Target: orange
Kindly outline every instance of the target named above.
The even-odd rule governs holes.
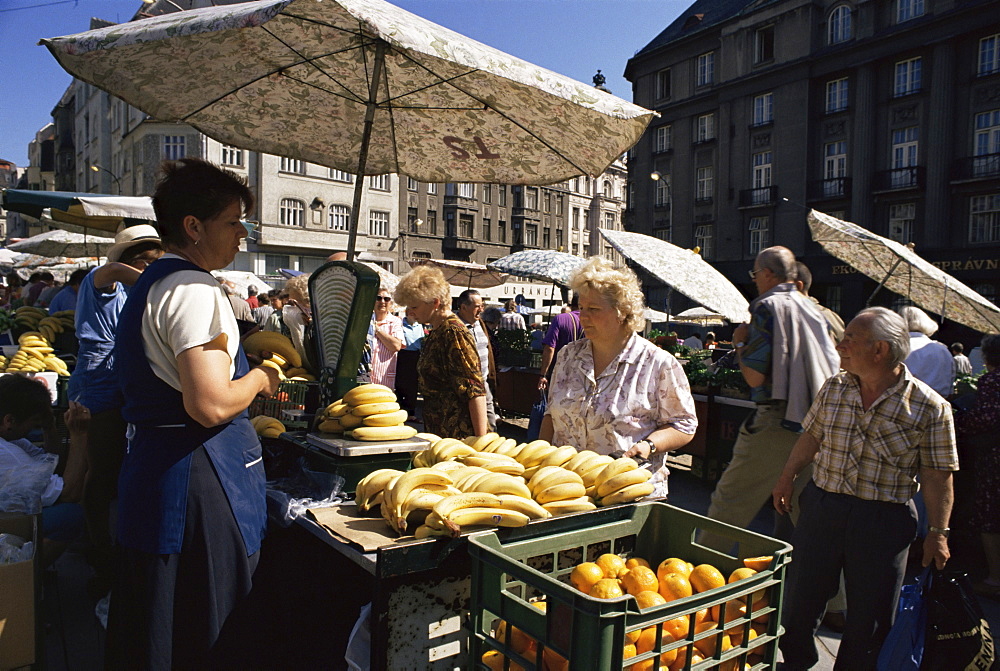
[[[656,625],[643,629],[639,638],[635,643],[637,654],[643,654],[652,651],[656,646]],[[677,649],[660,654],[661,665],[668,665],[675,660],[677,653]],[[664,647],[674,642],[674,638],[665,632],[662,634],[661,647]]]
[[[679,671],[685,667],[687,660],[690,646],[685,646],[678,649],[678,653],[676,659],[669,667],[670,671]],[[691,659],[691,667],[705,659],[705,658],[699,651],[693,650],[690,655]]]
[[[745,616],[746,612],[746,606],[741,599],[733,599],[725,603],[725,623],[729,624]],[[722,612],[721,614],[722,604],[712,606],[711,613],[712,620],[718,622],[722,621]]]
[[[604,569],[594,562],[586,562],[578,565],[574,568],[570,576],[570,580],[574,587],[585,594],[589,594],[595,583],[605,578]]]
[[[495,634],[496,639],[511,646],[518,654],[524,655],[529,649],[535,647],[535,640],[516,627],[510,627],[509,641],[507,637],[508,622],[501,621],[497,627]]]
[[[658,592],[649,590],[647,591],[642,591],[634,595],[638,606],[641,609],[648,608],[665,604],[667,602]]]
[[[768,607],[769,603],[766,593],[764,596],[752,602],[751,614]],[[769,613],[765,613],[753,618],[753,622],[762,624],[766,624],[769,618]]]
[[[705,608],[696,612],[695,617],[695,623],[697,624],[709,619],[710,619],[710,608]]]
[[[706,657],[714,656],[718,643],[719,637],[717,636],[709,636],[694,642],[694,646]],[[715,621],[706,621],[696,625],[695,634],[710,630],[717,629],[718,625]],[[729,650],[732,646],[728,633],[721,636],[722,644],[722,651]]]
[[[613,578],[605,578],[594,584],[589,593],[589,595],[596,598],[609,599],[623,596],[624,594],[621,589],[617,580]]]
[[[669,558],[660,563],[657,569],[657,577],[662,580],[663,576],[672,573],[676,573],[688,577],[691,571],[690,564],[678,558]]]
[[[630,570],[639,566],[643,566],[647,568],[651,568],[649,562],[645,559],[637,557],[634,557],[626,560],[625,565]]]
[[[757,571],[750,568],[738,568],[732,572],[728,580],[730,584],[743,579],[756,575]]]
[[[630,573],[630,569],[624,567],[618,571],[615,578],[621,581]]]
[[[724,578],[717,568],[709,564],[702,564],[694,568],[689,577],[691,585],[695,592],[705,592],[725,585],[726,583]]]
[[[732,643],[734,647],[742,645],[743,640],[743,626],[738,626],[728,632]],[[749,642],[756,638],[759,634],[751,628],[747,636],[748,647],[750,647]]]
[[[680,640],[688,635],[690,627],[689,618],[686,616],[680,616],[663,622],[663,631],[665,635],[668,634],[675,640]]]
[[[623,652],[623,659],[625,659],[636,656],[636,647],[633,643],[628,643],[624,645]]]
[[[595,563],[603,569],[605,578],[616,578],[621,570],[625,568],[625,561],[621,556],[614,554],[609,553],[599,556]]]
[[[637,641],[641,633],[641,629],[635,629],[637,630],[627,631],[625,634],[624,640],[626,644],[635,644]]]
[[[770,568],[773,557],[769,556],[760,556],[743,559],[744,566],[759,572]]]
[[[622,579],[622,585],[626,592],[634,596],[643,591],[657,591],[659,587],[658,578],[650,567],[637,566],[629,571]]]
[[[659,581],[659,592],[667,602],[691,596],[693,592],[693,587],[686,577],[680,574],[675,573],[671,573],[663,576]]]
[[[652,659],[643,660],[634,664],[625,667],[626,671],[669,671],[669,667],[661,662],[659,669],[654,669],[655,659],[651,658]]]
[[[568,660],[555,651],[549,648],[544,648],[542,652],[543,656],[543,664],[546,671],[568,671],[569,667]]]
[[[505,656],[497,650],[489,650],[482,655],[482,660],[485,665],[493,671],[504,671]],[[524,671],[524,667],[511,660],[509,667],[510,671]]]

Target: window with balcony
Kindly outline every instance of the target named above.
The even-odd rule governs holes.
[[[700,143],[709,141],[715,139],[715,127],[714,113],[697,116],[696,127],[696,142]]]
[[[749,254],[754,257],[769,246],[769,217],[765,216],[751,217],[749,228]]]
[[[231,146],[223,144],[221,151],[221,164],[227,166],[240,167],[244,167],[244,150]]]
[[[474,237],[474,215],[466,213],[461,213],[459,216],[459,236],[471,239]]]
[[[853,38],[852,27],[852,13],[850,7],[846,5],[839,5],[832,10],[828,17],[827,32],[827,38],[828,44],[838,44],[849,40]]]
[[[1000,193],[970,197],[969,239],[969,243],[993,243],[1000,242]]]
[[[823,197],[838,197],[845,196],[844,180],[847,170],[846,141],[838,141],[825,144],[824,151],[824,170]]]
[[[298,199],[281,199],[279,206],[279,224],[285,226],[304,227],[304,215],[305,207],[303,202]]]
[[[524,244],[528,246],[538,247],[538,224],[526,224],[525,229]]]
[[[906,245],[913,240],[913,227],[915,216],[915,203],[891,204],[889,209],[888,230],[888,238]]]
[[[332,168],[330,168],[328,174],[330,179],[336,181],[347,183],[353,183],[353,174]]]
[[[654,195],[654,203],[655,207],[669,207],[671,204],[671,174],[661,174],[660,179],[656,181]]]
[[[655,153],[662,153],[670,151],[672,148],[672,125],[668,124],[657,127],[655,131],[654,150]]]
[[[437,223],[437,210],[427,210],[426,232],[431,235],[437,235],[438,228]]]
[[[924,15],[925,11],[925,0],[896,0],[896,23],[902,23]]]
[[[974,143],[973,176],[979,177],[992,176],[1000,174],[1000,110],[994,110],[977,114],[975,118]]]
[[[706,261],[714,259],[714,226],[711,224],[703,224],[696,226],[694,234],[694,242],[696,246],[700,247],[700,254]]]
[[[298,174],[305,174],[305,163],[300,160],[281,157],[279,163],[279,171],[282,172]]]
[[[756,30],[754,34],[754,56],[753,61],[755,65],[764,63],[774,60],[774,54],[775,34],[773,24]]]
[[[921,57],[917,57],[895,63],[894,97],[900,97],[920,92],[921,88]]]
[[[772,180],[772,154],[770,151],[753,153],[752,162],[752,180],[754,189],[763,189],[771,186]]]
[[[829,114],[843,111],[848,108],[848,78],[835,79],[826,83],[825,113]]]
[[[713,85],[714,81],[714,50],[698,56],[696,60],[696,86],[700,87]]]
[[[996,34],[980,39],[979,43],[978,64],[977,70],[978,76],[985,76],[1000,72],[1000,34]]]
[[[328,215],[328,229],[335,231],[348,232],[350,229],[350,206],[334,204],[330,207]]]
[[[369,177],[369,188],[373,190],[384,191],[390,191],[390,182],[388,173],[381,175],[373,175]]]
[[[671,97],[671,69],[663,69],[656,73],[656,85],[655,95],[657,100],[665,100]]]
[[[773,123],[773,93],[768,93],[753,97],[752,126],[763,126]]]
[[[163,137],[163,160],[179,160],[185,158],[186,154],[186,140],[185,136],[178,136],[168,135]]]
[[[890,188],[903,188],[916,186],[917,182],[916,169],[918,165],[918,127],[913,127],[894,130],[892,134],[892,154],[891,158],[892,168],[890,175]]]
[[[378,237],[388,237],[389,231],[389,212],[373,210],[369,212],[368,232],[369,236]]]
[[[696,174],[696,204],[711,202],[714,191],[714,166],[697,167]]]

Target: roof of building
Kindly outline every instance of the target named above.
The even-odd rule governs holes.
[[[644,47],[634,54],[639,56],[655,50],[682,37],[686,37],[721,23],[739,14],[744,10],[764,4],[769,0],[695,0],[695,2],[679,15],[671,24]]]

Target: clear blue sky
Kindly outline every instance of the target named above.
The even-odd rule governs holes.
[[[607,76],[606,86],[619,96],[631,100],[631,86],[622,76],[627,60],[668,25],[693,0],[393,0],[396,5],[501,50],[588,84],[598,68]],[[5,51],[0,71],[0,157],[21,166],[27,166],[27,145],[39,128],[51,121],[50,113],[71,80],[44,48],[36,44],[40,38],[77,33],[88,29],[90,16],[119,22],[129,20],[141,4],[140,0],[0,0],[0,41]]]

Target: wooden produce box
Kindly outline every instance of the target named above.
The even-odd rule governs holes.
[[[40,661],[38,643],[40,633],[39,618],[41,549],[40,544],[40,515],[0,513],[0,533],[10,533],[34,542],[35,552],[33,559],[12,564],[0,564],[0,670],[11,669],[35,664]]]

